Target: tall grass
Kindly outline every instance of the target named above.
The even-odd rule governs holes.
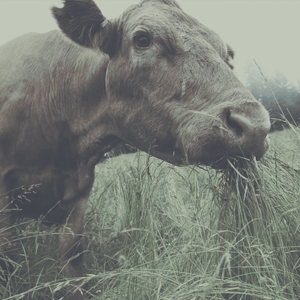
[[[97,166],[97,174],[85,220],[83,240],[85,250],[83,283],[93,299],[124,299],[129,300],[162,299],[300,299],[299,257],[300,243],[299,166],[300,160],[297,151],[299,140],[299,129],[294,127],[288,131],[271,134],[272,146],[266,157],[259,162],[243,159],[234,162],[226,171],[216,171],[193,166],[183,168],[175,167],[142,153],[119,156]],[[47,228],[38,222],[24,220],[21,224],[15,226],[16,240],[20,253],[14,273],[9,277],[8,284],[0,285],[1,299],[61,299],[64,294],[64,286],[69,282],[64,277],[57,257],[56,230]]]

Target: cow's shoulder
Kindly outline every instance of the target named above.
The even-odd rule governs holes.
[[[9,80],[11,80],[17,76],[18,78],[27,77],[34,74],[34,73],[39,74],[46,68],[56,63],[60,56],[65,56],[66,53],[72,49],[74,50],[78,47],[66,38],[57,29],[49,32],[41,34],[39,33],[30,33],[19,37],[5,44],[0,47],[0,79],[3,86]]]
[[[46,33],[31,33],[17,38],[5,44],[0,47],[0,111],[6,101],[15,101],[21,99],[25,99],[28,94],[34,102],[41,92],[45,97],[48,90],[59,90],[59,84],[63,84],[66,80],[81,82],[81,76],[87,73],[87,69],[95,72],[96,67],[103,65],[103,60],[107,57],[99,51],[85,48],[73,42],[57,29]],[[35,91],[36,96],[31,95]],[[70,79],[73,75],[74,79]]]

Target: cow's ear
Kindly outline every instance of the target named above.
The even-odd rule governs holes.
[[[59,27],[67,36],[75,42],[83,46],[90,48],[99,48],[107,54],[112,55],[113,49],[113,45],[115,26],[110,21],[105,18],[100,10],[92,0],[65,0],[62,8],[53,7],[52,12],[54,17],[57,21]]]

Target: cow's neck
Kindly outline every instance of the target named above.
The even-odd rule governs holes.
[[[91,50],[74,45],[69,56],[65,56],[61,57],[61,62],[65,67],[59,74],[57,79],[57,73],[53,73],[52,80],[61,88],[55,99],[50,99],[50,105],[54,107],[56,113],[59,117],[60,121],[64,123],[69,127],[73,142],[78,156],[78,160],[90,167],[98,163],[102,156],[120,142],[121,140],[112,134],[112,123],[108,116],[109,105],[106,92],[105,83],[105,76],[109,58],[99,51]],[[74,59],[71,59],[71,54]],[[56,85],[55,90],[58,90]]]

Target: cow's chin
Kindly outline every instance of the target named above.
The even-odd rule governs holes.
[[[259,161],[265,154],[268,151],[270,143],[269,142],[269,138],[267,137],[264,144],[260,148],[256,148],[251,154],[234,152],[236,153],[230,153],[231,151],[225,156],[213,156],[209,155],[214,151],[203,151],[203,149],[199,150],[203,153],[197,153],[197,151],[191,151],[189,155],[183,155],[182,151],[177,148],[173,153],[154,150],[149,151],[152,155],[169,163],[178,166],[197,165],[202,166],[206,166],[210,167],[214,169],[221,169],[219,170],[235,167],[243,164],[243,162]]]
[[[242,151],[237,147],[231,147],[226,149],[226,145],[223,147],[218,147],[223,150],[216,153],[215,149],[219,149],[215,144],[209,147],[202,148],[196,149],[199,151],[190,151],[189,156],[189,164],[196,164],[208,166],[214,169],[225,169],[229,167],[241,166],[244,162],[255,161],[259,161],[266,153],[269,150],[270,142],[268,135],[263,142],[259,145],[255,145],[255,147],[251,147],[251,145],[247,145],[248,147]]]
[[[260,160],[263,156],[264,155],[259,156],[251,155],[240,156],[236,155],[237,156],[225,156],[221,158],[213,160],[207,160],[207,161],[203,163],[203,165],[208,166],[214,169],[224,170],[228,168],[237,168],[240,166],[245,166],[247,162],[251,162],[256,164],[256,162]]]
[[[239,164],[243,164],[241,163],[246,161],[251,162],[251,161],[255,163],[261,159],[266,153],[269,150],[270,142],[268,135],[265,140],[263,145],[260,148],[256,148],[252,153],[248,154],[229,156],[222,157],[218,159],[208,161],[208,165],[214,169],[225,169],[229,167],[236,166]]]

